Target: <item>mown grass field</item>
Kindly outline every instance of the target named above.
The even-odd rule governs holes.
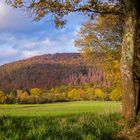
[[[0,113],[1,115],[10,116],[47,116],[55,116],[68,115],[75,114],[92,113],[102,113],[119,112],[121,107],[121,103],[119,102],[113,102],[89,101],[79,101],[75,102],[68,102],[62,103],[44,104],[39,104],[23,105],[19,104],[7,105],[0,105]]]
[[[117,134],[120,129],[121,128],[117,125],[117,121],[121,119],[121,115],[119,113],[121,107],[121,103],[113,102],[101,102],[83,101],[78,102],[56,103],[52,104],[30,105],[0,105],[0,140],[113,140],[117,139]]]

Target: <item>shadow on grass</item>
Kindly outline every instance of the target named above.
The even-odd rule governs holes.
[[[117,138],[117,134],[120,129],[116,122],[121,119],[121,115],[119,114],[102,115],[92,114],[84,114],[80,115],[73,115],[65,116],[39,117],[10,117],[6,116],[0,117],[0,138],[1,140],[5,140],[4,137],[8,139],[17,140],[26,140],[24,139],[31,140],[116,140]]]
[[[9,107],[5,107],[6,109],[13,110],[19,108],[32,108],[41,107],[38,105],[33,105],[27,106],[21,105],[23,106],[17,106]],[[3,107],[4,108],[0,108],[1,109],[5,108]]]

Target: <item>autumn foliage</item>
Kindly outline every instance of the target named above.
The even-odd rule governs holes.
[[[78,53],[64,53],[60,54],[56,54],[52,55],[51,54],[34,57],[26,60],[19,61],[5,65],[1,66],[0,69],[0,89],[5,91],[8,92],[13,91],[19,89],[25,90],[26,89],[31,89],[36,87],[42,89],[51,89],[51,88],[65,84],[70,85],[79,85],[85,83],[94,83],[97,85],[109,86],[111,85],[111,81],[110,81],[106,78],[104,73],[101,69],[96,66],[87,66],[83,59],[83,57]]]

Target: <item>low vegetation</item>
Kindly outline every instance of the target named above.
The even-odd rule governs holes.
[[[74,115],[59,117],[37,117],[31,118],[33,117],[0,117],[0,139],[3,140],[8,140],[6,139],[15,140],[66,140],[115,140],[118,132],[120,129],[117,125],[117,121],[121,118],[119,114],[111,115],[93,115],[89,114],[87,115]]]
[[[13,92],[7,93],[2,92],[4,91],[0,91],[0,103],[3,104],[21,103],[22,104],[34,104],[45,103],[71,101],[90,100],[115,101],[120,101],[121,99],[121,89],[117,88],[111,89],[113,88],[107,87],[98,87],[93,85],[87,84],[83,84],[85,85],[77,86],[70,86],[64,85],[50,89],[51,90],[44,90],[37,88],[22,90],[17,90]]]
[[[57,103],[53,104],[39,105],[0,105],[1,114],[0,119],[0,139],[3,140],[8,140],[6,139],[15,140],[69,140],[113,140],[117,139],[117,134],[121,128],[117,123],[121,118],[121,116],[118,112],[120,109],[120,103],[112,102],[105,102],[81,101],[79,102]]]

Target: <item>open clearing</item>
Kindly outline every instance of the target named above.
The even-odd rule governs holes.
[[[79,101],[77,102],[69,102],[61,103],[45,104],[23,105],[16,104],[14,105],[0,105],[0,140],[117,140],[117,135],[121,128],[116,123],[122,118],[119,112],[121,107],[121,103],[120,102],[88,101]]]
[[[92,113],[110,113],[119,112],[121,108],[121,104],[120,102],[116,102],[94,101],[79,101],[75,102],[68,102],[62,103],[44,104],[37,104],[23,105],[19,104],[11,105],[0,105],[0,115],[3,116],[3,115],[6,116],[55,116],[68,115],[75,114]]]

